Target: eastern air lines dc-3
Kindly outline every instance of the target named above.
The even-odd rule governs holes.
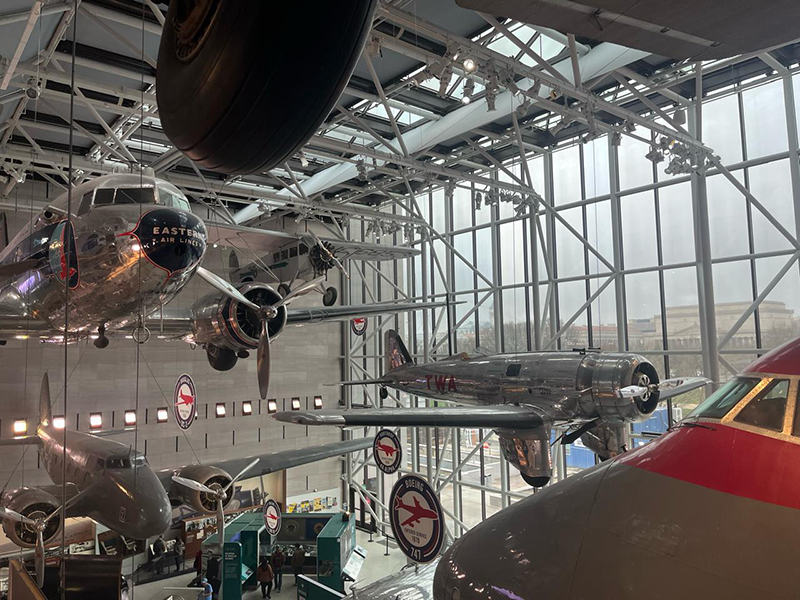
[[[398,333],[390,329],[385,335],[385,364],[383,377],[379,379],[346,382],[335,385],[379,385],[384,398],[388,387],[407,393],[463,405],[454,407],[389,408],[343,411],[326,410],[281,412],[272,416],[278,420],[305,425],[356,426],[464,427],[495,429],[505,459],[519,470],[524,480],[534,487],[546,486],[552,474],[551,433],[554,427],[570,428],[560,439],[565,445],[580,439],[604,461],[625,451],[628,424],[646,419],[666,399],[706,385],[710,380],[700,377],[659,380],[658,370],[645,358],[634,353],[574,352],[537,352],[491,356],[459,354],[437,362],[416,365]]]
[[[350,258],[380,260],[412,256],[417,250],[403,247],[320,239],[307,252],[316,257],[314,277],[282,295],[268,284],[252,281],[234,286],[200,265],[209,244],[223,244],[251,253],[299,247],[307,237],[240,226],[229,223],[206,223],[192,212],[186,196],[175,186],[163,180],[137,174],[115,174],[97,178],[72,189],[72,215],[67,214],[68,197],[66,193],[54,200],[22,229],[0,254],[0,341],[21,334],[61,343],[94,336],[97,348],[109,345],[106,335],[121,331],[132,332],[137,341],[145,341],[151,329],[165,335],[201,345],[206,351],[210,365],[217,370],[227,370],[257,349],[259,389],[265,399],[269,382],[270,344],[288,324],[300,324],[419,309],[439,305],[419,303],[393,303],[288,310],[290,302],[321,285],[327,269],[340,264],[334,253],[339,249]],[[218,291],[199,299],[188,311],[164,309],[165,305],[180,292],[196,273]]]
[[[65,430],[52,416],[48,377],[45,372],[41,387],[38,426],[35,435],[0,441],[0,446],[36,445],[40,448],[42,463],[54,485],[3,490],[0,496],[0,516],[4,532],[10,540],[21,547],[36,549],[36,568],[40,583],[44,573],[44,549],[50,543],[58,540],[66,517],[87,516],[130,539],[145,539],[164,533],[171,524],[173,507],[185,505],[202,514],[215,514],[224,529],[224,510],[234,497],[234,486],[243,476],[254,477],[364,449],[372,446],[372,440],[354,440],[213,462],[178,466],[156,470],[152,469],[144,456],[126,444],[97,435]]]

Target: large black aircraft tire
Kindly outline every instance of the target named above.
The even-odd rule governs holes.
[[[174,145],[200,166],[217,172],[243,174],[267,170],[287,160],[312,136],[338,99],[356,64],[371,26],[376,0],[349,0],[345,2],[271,2],[263,0],[171,0],[159,48],[156,88],[161,126]]]

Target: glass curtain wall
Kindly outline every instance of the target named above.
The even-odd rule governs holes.
[[[449,307],[392,319],[417,361],[435,360],[455,353],[500,352],[584,348],[641,353],[654,363],[663,377],[704,375],[704,346],[701,325],[704,313],[715,319],[717,339],[706,344],[706,352],[718,354],[723,381],[763,352],[800,334],[800,272],[796,248],[751,200],[714,168],[706,176],[714,301],[711,311],[700,306],[696,237],[698,180],[666,172],[667,162],[650,162],[647,143],[625,136],[617,145],[606,135],[585,144],[576,143],[512,158],[480,175],[495,181],[532,186],[542,198],[540,211],[517,215],[513,194],[462,180],[415,195],[415,210],[431,227],[414,233],[414,243],[423,253],[405,265],[382,264],[364,281],[354,274],[350,284],[354,301],[369,301],[362,280],[380,300],[408,297],[449,302]],[[797,209],[800,192],[795,96],[800,93],[800,76],[786,75],[747,81],[711,94],[703,101],[703,140],[758,203],[796,238],[799,232]],[[402,432],[407,442],[406,469],[439,481],[451,533],[456,536],[505,506],[533,492],[502,458],[494,434],[483,430],[410,430]],[[649,421],[633,426],[634,443],[641,444],[692,408],[703,396],[697,391],[657,411]],[[359,366],[345,368],[345,379],[382,374],[382,333],[365,345],[351,335],[351,346],[360,347]],[[553,446],[556,479],[594,464],[594,456],[578,442],[568,447]],[[433,404],[427,399],[395,394],[381,402],[376,390],[352,388],[352,403],[389,405],[420,406]],[[382,502],[395,482],[368,465],[357,477]],[[693,106],[687,106],[688,127],[693,128]],[[647,138],[651,132],[638,127],[636,135]],[[403,232],[394,232],[394,242],[403,243]],[[395,204],[390,210],[396,214],[409,214]]]

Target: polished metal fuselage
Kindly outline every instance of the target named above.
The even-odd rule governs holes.
[[[205,249],[205,229],[200,219],[185,211],[156,204],[126,204],[94,207],[92,211],[70,218],[75,244],[70,251],[55,238],[68,227],[64,212],[44,211],[32,219],[30,225],[22,229],[0,254],[0,266],[32,258],[40,260],[37,268],[0,283],[0,329],[29,330],[34,333],[46,322],[53,331],[63,332],[68,321],[69,341],[85,336],[103,325],[110,331],[136,323],[140,315],[147,316],[166,304],[187,284],[199,265]],[[155,238],[151,228],[146,237],[137,229],[143,215],[155,210],[178,223],[190,222],[199,234],[192,239],[178,236]],[[178,260],[182,269],[167,269],[148,258],[147,245],[163,242],[160,251],[169,246],[171,238],[176,255],[184,253]],[[91,193],[93,182],[74,188],[75,206],[83,194]],[[187,256],[184,247],[187,243],[197,245]],[[30,317],[32,324],[27,323],[19,317]],[[67,253],[71,261],[67,270]]]
[[[534,406],[547,421],[573,421],[588,420],[600,417],[612,420],[629,421],[638,420],[642,415],[632,400],[618,398],[615,392],[621,388],[636,383],[635,378],[642,369],[655,371],[648,361],[639,355],[631,354],[584,353],[585,352],[543,352],[471,357],[459,355],[437,362],[419,365],[407,364],[386,373],[387,386],[412,394],[466,405],[486,405],[509,404]]]
[[[68,512],[67,516],[87,516],[131,539],[144,539],[163,533],[170,526],[172,510],[166,490],[154,472],[141,456],[132,452],[129,445],[91,435],[73,431],[66,431],[66,445],[64,441],[65,431],[48,425],[39,426],[37,433],[42,443],[41,457],[44,466],[54,484],[59,485],[65,482],[72,485],[75,492],[81,492],[91,488]],[[113,459],[120,460],[127,459],[127,468],[111,468],[108,462]],[[134,464],[137,456],[140,464]]]

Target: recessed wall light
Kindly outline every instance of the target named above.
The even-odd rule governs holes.
[[[277,400],[275,399],[269,399],[268,402],[268,413],[272,414],[277,412]]]
[[[90,430],[96,430],[102,428],[102,413],[91,413],[89,420]]]
[[[298,397],[293,397],[291,400],[291,410],[296,411],[300,410],[300,398]]]
[[[15,420],[13,426],[13,431],[15,435],[24,435],[27,431],[27,422],[25,419]]]
[[[315,396],[314,399],[314,409],[322,409],[323,405],[323,403],[322,396]]]
[[[65,429],[66,424],[65,421],[65,417],[63,416],[56,416],[54,417],[53,418],[53,427],[56,429]]]
[[[242,405],[242,411],[243,415],[248,416],[246,415],[251,415],[253,410],[251,401],[244,401]]]
[[[168,421],[168,417],[169,413],[167,407],[162,407],[164,408],[158,408],[157,411],[157,422],[160,423],[164,423]]]
[[[224,418],[226,415],[226,408],[225,403],[217,403],[215,409],[216,417],[219,418]]]
[[[124,420],[125,426],[132,426],[136,425],[137,421],[137,413],[133,410],[126,410],[124,414]]]

